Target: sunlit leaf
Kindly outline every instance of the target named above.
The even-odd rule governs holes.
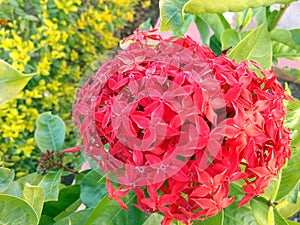
[[[10,65],[4,61],[0,59],[0,106],[4,104],[8,101],[12,99],[25,87],[28,82],[35,74],[26,74],[28,75],[23,74],[15,69]]]
[[[224,219],[224,214],[221,210],[218,214],[203,221],[196,221],[192,224],[195,225],[223,225]]]
[[[24,224],[37,225],[38,223],[38,219],[36,214],[32,207],[25,201],[19,198],[12,196],[0,194],[0,224],[7,225],[19,225]]]
[[[207,12],[212,13],[221,13],[231,11],[231,12],[235,12],[242,11],[248,8],[255,8],[263,6],[267,6],[271,5],[275,3],[287,4],[288,3],[293,2],[293,0],[255,0],[257,1],[249,0],[234,0],[236,1],[229,0],[225,0],[221,1],[217,0],[189,0],[184,7],[184,12],[194,14],[199,14]]]
[[[7,168],[1,167],[0,168],[0,192],[1,192],[7,189],[13,180],[14,178],[14,171]]]
[[[37,186],[33,186],[27,183],[24,188],[23,193],[23,197],[26,202],[33,208],[36,213],[38,218],[40,218],[43,207],[45,195],[44,189],[41,189],[43,188]]]
[[[232,58],[238,62],[242,61],[243,60],[250,59],[255,61],[261,65],[264,69],[270,69],[272,64],[272,49],[270,37],[267,29],[266,24],[262,24],[255,29],[248,33],[247,36],[242,39],[234,48],[228,55],[231,59]]]
[[[61,180],[62,172],[64,171],[60,170],[55,172],[50,172],[45,175],[42,179],[38,186],[43,188],[45,191],[45,201],[51,201],[56,200],[58,199],[59,191],[59,184]]]

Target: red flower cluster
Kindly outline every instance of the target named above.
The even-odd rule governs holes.
[[[131,190],[137,195],[137,207],[146,213],[161,212],[166,216],[162,224],[170,224],[174,218],[189,225],[193,220],[201,220],[214,215],[234,201],[233,197],[228,196],[230,183],[240,179],[244,180],[245,197],[240,201],[240,205],[245,204],[255,196],[263,193],[271,178],[276,176],[290,155],[290,132],[283,127],[283,120],[286,114],[282,99],[290,99],[284,92],[272,71],[264,71],[254,61],[250,64],[262,73],[258,75],[249,69],[247,61],[238,64],[224,55],[216,57],[208,47],[200,46],[188,37],[163,39],[153,31],[137,31],[125,40],[131,43],[125,50],[121,50],[113,60],[105,62],[98,72],[85,83],[79,92],[78,98],[74,108],[74,117],[82,135],[86,153],[99,163],[103,170],[113,174],[115,181],[122,185],[114,188],[108,176],[107,183],[109,196],[117,201],[124,208],[128,208],[121,199]]]

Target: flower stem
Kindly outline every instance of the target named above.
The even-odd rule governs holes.
[[[290,5],[290,3],[288,4],[282,5],[281,4],[280,9],[272,24],[269,29],[269,31],[271,31],[276,28],[280,20],[287,9]]]

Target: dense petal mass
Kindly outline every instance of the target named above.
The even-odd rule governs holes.
[[[122,200],[131,189],[137,196],[136,207],[147,213],[161,212],[165,217],[161,224],[171,224],[173,219],[179,220],[186,224],[190,224],[195,220],[202,220],[215,215],[234,201],[234,196],[229,196],[230,183],[243,179],[245,196],[238,205],[246,204],[255,196],[262,194],[272,178],[276,176],[290,155],[290,132],[282,125],[286,112],[282,99],[290,100],[278,82],[272,71],[264,71],[254,62],[244,61],[238,64],[224,55],[216,56],[207,46],[200,46],[189,37],[163,39],[155,30],[145,31],[136,30],[134,34],[123,40],[130,42],[127,48],[119,51],[115,58],[104,63],[94,76],[89,79],[80,89],[74,109],[74,120],[80,129],[86,153],[99,163],[103,170],[114,176],[107,178],[108,193],[110,198],[116,200],[124,209],[128,208]],[[260,71],[263,76],[259,76],[248,68],[249,62]]]

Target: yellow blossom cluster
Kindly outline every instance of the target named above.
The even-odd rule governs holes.
[[[115,48],[118,43],[118,31],[124,27],[128,21],[132,21],[134,17],[134,6],[141,1],[135,0],[130,1],[122,0],[96,0],[92,1],[72,0],[51,0],[27,1],[15,0],[13,6],[10,0],[1,0],[0,14],[6,17],[0,19],[8,22],[0,26],[0,58],[11,64],[20,71],[26,73],[38,72],[36,76],[31,80],[23,91],[15,99],[0,107],[0,164],[16,169],[19,174],[26,174],[28,167],[21,168],[23,161],[34,153],[38,151],[33,138],[36,119],[41,112],[50,111],[60,116],[65,121],[67,130],[65,147],[73,146],[76,142],[72,134],[72,124],[71,116],[72,106],[76,93],[76,86],[88,67],[94,62],[98,60],[105,51]],[[149,0],[142,0],[144,8],[149,6]]]

